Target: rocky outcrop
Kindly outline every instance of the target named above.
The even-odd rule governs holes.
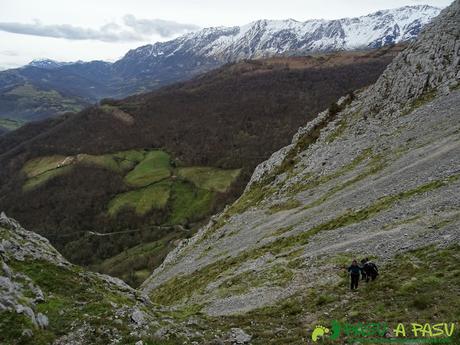
[[[375,84],[366,91],[363,111],[384,114],[404,111],[411,107],[412,103],[425,94],[436,90],[442,93],[447,93],[458,85],[460,77],[459,73],[460,51],[459,7],[456,1],[446,9],[424,29],[418,40],[414,42],[395,59]]]
[[[41,339],[47,339],[47,345],[52,339],[54,344],[87,344],[95,342],[108,344],[125,343],[123,339],[149,339],[147,331],[152,327],[159,327],[162,318],[152,316],[154,311],[147,297],[136,291],[119,279],[86,271],[69,263],[49,244],[48,240],[35,233],[26,230],[16,221],[0,213],[0,310],[0,344],[44,344]]]
[[[15,311],[16,313],[25,315],[30,321],[34,325],[45,329],[48,324],[47,317],[40,313],[36,315],[33,309],[37,303],[41,303],[45,301],[44,295],[40,287],[36,285],[32,279],[21,272],[17,272],[8,265],[8,261],[23,261],[27,260],[38,261],[46,261],[58,266],[66,266],[70,265],[49,243],[46,239],[37,234],[26,231],[14,220],[9,218],[2,212],[0,215],[0,231],[1,235],[0,248],[0,258],[2,271],[0,275],[0,312],[5,311]]]
[[[0,226],[4,231],[8,231],[9,236],[3,237],[0,243],[0,255],[5,259],[13,259],[21,261],[28,260],[42,260],[47,261],[58,266],[66,266],[70,265],[66,259],[53,247],[52,247],[47,239],[33,232],[28,231],[22,228],[18,222],[13,219],[9,218],[2,212],[0,215]]]

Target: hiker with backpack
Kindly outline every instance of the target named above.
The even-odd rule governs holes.
[[[366,282],[370,282],[368,281],[370,280],[374,281],[377,277],[379,275],[378,270],[378,268],[376,264],[368,260],[370,259],[367,258],[363,260],[365,261],[362,269],[366,277]]]
[[[362,271],[361,267],[358,264],[356,260],[353,260],[351,266],[348,267],[348,272],[350,273],[351,285],[350,284],[351,290],[357,289],[360,276],[360,274]]]

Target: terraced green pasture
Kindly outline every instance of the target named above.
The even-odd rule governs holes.
[[[24,122],[20,120],[16,120],[4,118],[0,118],[0,128],[5,128],[6,130],[11,131],[17,129],[23,125],[24,123]]]
[[[164,208],[168,201],[170,196],[170,181],[165,181],[145,187],[117,195],[110,203],[108,207],[108,211],[111,216],[116,215],[122,208],[133,208],[138,215],[144,215],[152,209],[160,209]]]
[[[108,214],[114,218],[123,209],[132,209],[138,215],[143,216],[155,209],[164,209],[169,213],[168,224],[186,224],[200,219],[211,211],[216,193],[221,192],[226,192],[240,173],[240,169],[227,170],[210,167],[189,167],[173,168],[172,160],[169,154],[160,150],[140,150],[130,150],[100,155],[80,154],[73,156],[54,155],[36,158],[29,161],[25,164],[22,170],[27,178],[23,187],[26,192],[44,184],[51,179],[75,169],[82,165],[99,167],[124,176],[124,181],[128,190],[115,196],[108,205]]]
[[[191,183],[186,181],[177,181],[172,186],[172,194],[171,207],[172,211],[170,217],[170,223],[175,224],[183,224],[197,220],[205,216],[211,210],[214,197],[214,193],[207,190],[198,188]]]
[[[130,150],[107,154],[100,155],[80,154],[73,156],[54,155],[35,158],[27,162],[23,167],[22,171],[28,179],[25,183],[24,190],[28,191],[43,184],[49,180],[64,173],[70,172],[70,166],[81,165],[86,165],[95,166],[123,174],[131,170],[148,155],[147,151],[141,150]]]
[[[177,174],[181,177],[194,183],[197,187],[211,191],[226,192],[234,180],[240,175],[241,169],[226,170],[210,167],[186,167],[178,169]]]
[[[131,171],[125,176],[125,181],[128,185],[138,187],[143,187],[167,178],[171,175],[171,171],[170,156],[166,152],[158,150],[146,152],[145,158]]]
[[[32,177],[27,180],[23,186],[23,190],[25,191],[29,191],[42,185],[49,180],[60,175],[70,172],[72,170],[72,166],[64,166],[64,167],[53,169]]]
[[[65,161],[66,157],[61,155],[52,155],[54,156],[49,156],[32,159],[25,164],[22,170],[29,178],[37,176],[46,172],[59,168]]]

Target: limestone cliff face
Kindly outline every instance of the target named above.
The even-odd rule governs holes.
[[[458,2],[456,1],[446,9],[424,29],[419,38],[397,57],[374,85],[367,90],[364,97],[365,111],[385,113],[403,111],[412,105],[410,104],[424,94],[436,90],[442,93],[447,93],[458,84],[459,77],[460,49],[459,8]]]
[[[332,268],[338,256],[373,256],[380,263],[390,262],[396,255],[429,245],[447,247],[460,243],[460,140],[460,67],[460,2],[456,1],[443,11],[404,52],[399,55],[374,85],[355,95],[348,95],[297,133],[290,145],[276,153],[257,168],[248,188],[240,199],[217,216],[194,237],[183,242],[152,275],[143,285],[143,291],[155,301],[179,305],[199,305],[205,313],[212,316],[240,314],[269,305],[274,305],[311,287],[335,286],[340,280],[340,272]]]

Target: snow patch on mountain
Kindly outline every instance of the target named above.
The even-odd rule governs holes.
[[[61,67],[67,65],[69,65],[80,62],[82,61],[74,62],[64,62],[58,61],[51,59],[36,59],[32,61],[26,66],[31,66],[39,68],[48,69],[52,69]]]
[[[145,59],[163,56],[169,57],[179,54],[191,54],[224,62],[235,61],[248,58],[257,58],[270,56],[278,54],[294,54],[318,51],[349,50],[380,47],[385,45],[397,43],[415,38],[423,27],[439,14],[441,9],[426,5],[417,5],[379,11],[362,17],[333,20],[311,20],[300,22],[292,19],[282,20],[259,20],[242,26],[206,28],[197,32],[189,33],[174,40],[145,46],[129,51],[125,58],[134,57]]]

